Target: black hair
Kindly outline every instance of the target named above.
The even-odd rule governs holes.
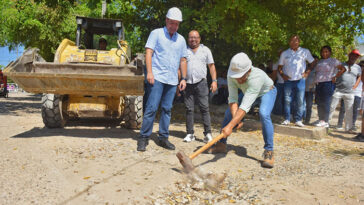
[[[360,67],[361,66],[364,66],[364,60],[363,60],[359,62]]]
[[[323,50],[324,49],[330,50],[329,51],[331,54],[332,52],[332,50],[330,46],[328,45],[323,46],[321,49],[321,53]]]

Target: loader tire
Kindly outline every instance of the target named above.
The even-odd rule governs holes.
[[[66,122],[62,114],[62,96],[53,94],[43,94],[42,99],[42,107],[41,109],[43,121],[46,127],[51,128],[63,128]]]
[[[124,118],[126,128],[131,129],[137,129],[141,128],[143,116],[143,96],[125,96],[125,102],[123,118]]]

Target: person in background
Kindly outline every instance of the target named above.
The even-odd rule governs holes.
[[[259,67],[262,71],[266,72],[266,68],[264,64],[262,63],[258,65],[258,69]]]
[[[315,78],[316,88],[316,98],[318,114],[319,120],[313,125],[320,127],[329,127],[328,121],[329,121],[330,106],[332,100],[332,96],[334,92],[336,79],[337,79],[344,73],[346,69],[342,65],[337,59],[331,57],[332,51],[330,46],[327,45],[322,47],[320,52],[321,58],[317,64],[315,68],[316,74]]]
[[[100,37],[99,40],[99,50],[106,50],[107,46],[107,42],[105,38],[104,37]]]
[[[362,118],[361,129],[361,133],[359,133],[356,137],[355,135],[354,140],[361,142],[364,142],[364,92],[362,92],[361,100],[360,111]],[[361,67],[363,72],[364,69],[364,61],[361,61],[359,64]],[[363,73],[362,71],[361,78],[362,83],[364,80],[364,71]],[[363,87],[362,90],[364,90]]]
[[[284,51],[281,55],[279,61],[278,71],[284,80],[284,95],[285,103],[284,107],[285,119],[282,123],[282,125],[289,125],[291,116],[291,103],[296,103],[297,107],[293,116],[295,121],[295,125],[300,127],[304,127],[304,124],[302,123],[304,107],[303,106],[305,91],[305,79],[309,74],[315,65],[317,61],[312,57],[311,52],[307,49],[300,47],[300,39],[298,35],[293,35],[290,39],[289,44],[290,48]],[[310,64],[306,70],[306,61]],[[296,94],[292,101],[292,92]]]
[[[146,106],[141,129],[137,144],[137,151],[146,151],[146,147],[148,144],[149,138],[152,133],[154,120],[160,104],[161,110],[159,125],[158,139],[157,144],[160,146],[173,151],[176,147],[168,140],[169,134],[169,127],[171,116],[171,110],[173,101],[178,83],[179,83],[179,90],[183,91],[186,86],[187,62],[186,63],[187,51],[186,42],[183,36],[177,33],[181,21],[182,23],[182,13],[178,8],[174,7],[169,9],[166,18],[166,26],[162,28],[156,29],[151,32],[145,45],[146,51],[147,87],[149,95]],[[179,67],[181,70],[181,80],[178,79],[178,73]]]
[[[316,74],[315,68],[314,70],[310,72],[310,73],[306,79],[305,90],[305,100],[304,102],[305,106],[305,110],[303,115],[304,119],[304,124],[310,124],[310,122],[312,111],[312,106],[314,101],[315,85],[315,72]],[[314,55],[313,56],[316,61],[318,60],[318,56]]]
[[[361,73],[361,69],[359,65],[355,64],[360,55],[359,51],[357,49],[353,49],[348,56],[348,61],[342,64],[345,68],[345,72],[341,76],[337,78],[336,83],[336,87],[333,95],[331,104],[330,108],[329,121],[331,120],[334,112],[337,106],[341,99],[344,99],[345,109],[345,131],[351,132],[352,125],[354,96],[354,90],[356,89],[360,82]]]
[[[1,69],[0,70],[0,87],[5,89],[2,91],[6,94],[8,92],[7,89],[7,76],[4,75]]]
[[[213,93],[211,93],[211,103],[217,105],[228,104],[228,94],[227,75],[227,70],[223,70],[225,71],[222,71],[217,79],[218,89]]]
[[[215,92],[217,88],[216,70],[213,57],[210,49],[206,46],[200,43],[201,38],[197,30],[193,30],[189,32],[188,38],[187,61],[187,86],[185,90],[185,94],[184,99],[186,110],[186,128],[187,134],[183,141],[188,142],[195,140],[194,129],[194,112],[195,98],[199,105],[204,127],[204,142],[208,142],[212,140],[211,129],[211,122],[209,110],[209,90],[207,80],[207,66],[208,66],[212,80],[211,87],[211,92]]]
[[[275,104],[272,113],[276,115],[284,115],[284,80],[280,74],[279,75],[278,68],[279,62],[277,62],[273,64],[273,71],[271,75],[272,80],[276,82],[275,85],[277,90],[277,94]],[[283,49],[279,49],[278,52],[278,56],[280,56],[283,51]]]
[[[272,78],[271,75],[272,77],[273,69],[273,61],[271,60],[270,59],[267,63],[267,65],[265,69],[265,71],[268,75],[268,76]]]
[[[353,125],[351,131],[354,132],[357,130],[357,129],[355,125],[359,111],[360,111],[360,107],[363,84],[361,80],[358,86],[354,91],[354,95],[353,112]],[[337,130],[343,130],[343,122],[345,113],[345,109],[344,100],[341,100],[340,106],[340,110],[338,119]],[[364,61],[361,61],[359,64],[360,68],[361,66],[361,71],[363,72],[364,65]]]

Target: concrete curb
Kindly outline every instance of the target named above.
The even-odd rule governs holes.
[[[275,133],[283,135],[294,136],[309,139],[313,139],[318,140],[328,135],[328,128],[310,126],[308,125],[304,127],[298,127],[293,124],[289,125],[281,125],[277,123],[283,121],[280,116],[272,115],[271,117],[273,122],[274,128]],[[228,105],[216,106],[212,105],[210,108],[211,123],[217,124],[221,126],[222,120],[223,122],[224,113]],[[258,116],[248,115],[244,120],[244,124],[241,129],[244,131],[261,130],[262,128],[260,121],[258,120]],[[201,115],[198,108],[195,108],[195,122],[202,123]],[[183,108],[179,104],[181,111],[178,113],[183,116],[180,117],[185,119],[184,108]],[[175,115],[179,112],[175,110]]]

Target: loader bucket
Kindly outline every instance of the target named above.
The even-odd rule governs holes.
[[[132,65],[125,65],[121,66],[115,65],[109,65],[97,63],[59,63],[45,62],[37,53],[37,49],[29,49],[18,59],[14,62],[11,62],[4,70],[4,74],[8,76],[24,90],[31,93],[50,93],[62,95],[68,94],[81,95],[116,96],[133,95],[143,95],[144,90],[143,87],[144,79],[142,70]]]

